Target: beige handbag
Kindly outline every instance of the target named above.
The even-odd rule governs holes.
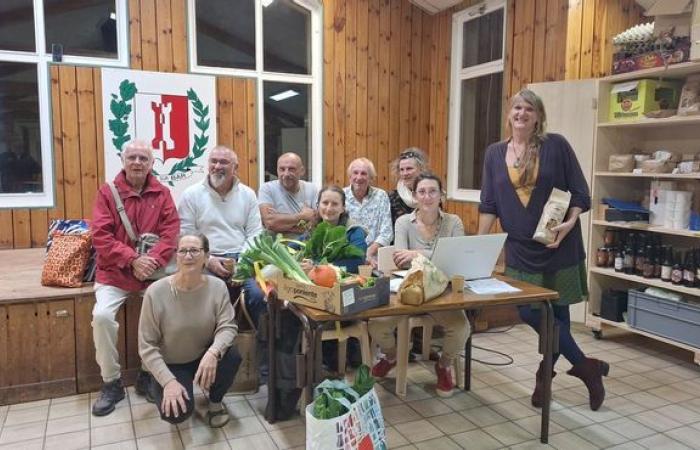
[[[242,393],[254,393],[258,391],[259,376],[257,356],[257,330],[246,308],[243,290],[234,304],[234,309],[241,312],[239,321],[239,323],[246,320],[250,328],[238,332],[233,344],[238,351],[242,360],[235,378],[229,392]]]

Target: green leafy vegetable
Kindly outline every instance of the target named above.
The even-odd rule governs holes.
[[[321,261],[324,259],[331,263],[339,259],[358,258],[362,258],[366,255],[363,250],[352,244],[347,239],[346,233],[347,231],[346,226],[334,226],[324,221],[316,226],[306,244],[304,253],[304,257],[309,258],[315,261]]]
[[[352,387],[358,393],[360,397],[364,395],[369,392],[372,388],[375,382],[374,378],[371,376],[369,366],[362,364],[357,370],[357,372],[354,383]]]
[[[234,279],[239,280],[255,277],[255,263],[259,261],[264,265],[271,264],[277,267],[283,272],[286,277],[303,283],[312,284],[310,280],[295,257],[291,253],[289,249],[282,241],[282,235],[280,234],[274,239],[268,233],[263,233],[253,239],[253,243],[250,248],[240,255],[235,274]]]

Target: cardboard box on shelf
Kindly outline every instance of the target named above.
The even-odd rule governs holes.
[[[338,284],[331,288],[298,282],[287,278],[276,278],[276,285],[279,299],[340,315],[354,314],[369,309],[386,305],[390,302],[389,277],[378,277],[373,287],[361,288],[358,283]]]
[[[637,120],[643,118],[646,112],[662,109],[675,109],[678,105],[680,89],[683,83],[679,81],[665,81],[650,79],[643,79],[614,84],[611,88],[610,95],[610,102],[609,121]]]

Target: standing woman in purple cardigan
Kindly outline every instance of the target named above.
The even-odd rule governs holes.
[[[530,90],[523,89],[511,99],[507,126],[510,136],[507,140],[490,145],[486,152],[480,203],[479,234],[488,233],[497,218],[508,235],[505,246],[507,276],[557,291],[561,298],[553,305],[555,318],[559,326],[559,351],[574,366],[566,373],[581,379],[588,389],[590,408],[595,411],[602,405],[605,394],[602,378],[608,374],[609,366],[606,362],[586,357],[571,335],[569,305],[580,302],[588,295],[586,277],[585,255],[579,215],[589,210],[591,201],[588,187],[573,149],[563,136],[545,132],[546,116],[542,100]],[[552,230],[558,233],[555,242],[546,246],[532,239],[534,232],[553,187],[571,193],[570,205],[563,223]],[[540,310],[528,305],[519,307],[520,318],[539,333]],[[542,377],[543,371],[541,363],[536,375],[536,384],[531,400],[534,406],[541,407],[543,403]],[[554,363],[560,355],[554,354]]]

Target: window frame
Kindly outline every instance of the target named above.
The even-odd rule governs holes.
[[[39,111],[39,122],[41,149],[42,179],[43,193],[0,193],[0,209],[33,208],[52,208],[56,206],[55,187],[52,126],[53,110],[51,102],[51,93],[50,64],[62,64],[119,67],[129,68],[129,25],[127,0],[115,0],[115,12],[117,20],[117,47],[118,55],[117,59],[97,57],[73,56],[64,54],[60,63],[54,63],[51,51],[47,54],[43,0],[33,0],[35,48],[33,52],[21,51],[0,50],[0,62],[9,62],[34,64],[37,69],[37,79]]]
[[[293,2],[309,11],[311,18],[310,36],[311,54],[311,73],[307,75],[265,71],[264,66],[263,31],[263,6],[261,0],[255,0],[255,70],[215,67],[198,64],[196,38],[197,34],[195,0],[187,0],[188,24],[188,48],[190,72],[195,73],[242,78],[252,78],[256,80],[257,126],[258,185],[265,183],[265,143],[263,82],[284,82],[310,85],[311,97],[310,101],[311,137],[309,141],[311,146],[309,155],[312,176],[309,181],[318,186],[322,185],[323,177],[323,84],[323,6],[320,0],[292,0]]]
[[[486,0],[481,3],[453,14],[452,21],[452,42],[450,75],[451,79],[449,109],[447,193],[449,199],[470,202],[480,203],[480,189],[464,189],[459,187],[460,129],[462,102],[462,82],[468,80],[505,71],[505,59],[506,53],[508,9],[506,0]],[[476,65],[466,68],[462,68],[463,35],[463,28],[465,23],[481,17],[499,9],[503,9],[503,28],[502,51],[500,59]]]

